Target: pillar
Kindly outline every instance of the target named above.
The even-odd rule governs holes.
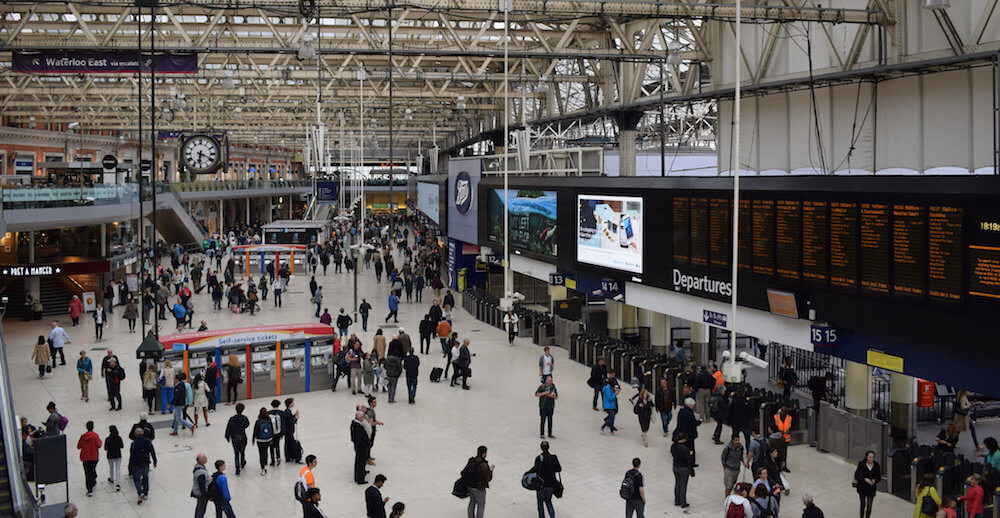
[[[906,431],[906,437],[916,436],[917,410],[917,379],[911,376],[893,372],[891,376],[891,386],[890,390],[891,400],[891,426],[902,429]]]
[[[691,353],[690,357],[692,362],[696,364],[705,365],[709,364],[709,352],[710,330],[709,325],[699,322],[690,321],[691,349]]]
[[[251,208],[250,209],[252,199],[247,197],[246,202],[246,224],[248,225],[250,224]]]
[[[622,328],[634,328],[638,327],[637,320],[637,307],[622,303],[621,306],[622,310],[621,314]]]
[[[99,224],[100,230],[100,237],[101,257],[107,257],[107,225],[104,223]]]
[[[615,118],[619,128],[619,176],[636,176],[636,130],[643,113],[636,111],[629,111],[617,114]]]
[[[268,203],[268,208],[267,217],[265,223],[269,223],[273,221],[273,197],[269,196],[267,197]]]
[[[670,337],[671,333],[669,323],[669,316],[649,310],[638,308],[637,313],[637,323],[639,328],[649,328],[649,345],[653,352],[657,354],[669,354]]]
[[[555,286],[549,285],[548,290],[550,305],[549,309],[550,313],[554,315],[557,302],[562,301],[567,299],[567,288],[564,286]]]
[[[845,361],[846,374],[845,387],[845,406],[848,412],[864,417],[868,417],[872,404],[871,373],[871,367],[867,365],[851,361]]]
[[[25,277],[24,286],[25,291],[30,293],[35,301],[40,301],[40,277]],[[35,262],[35,235],[34,231],[28,231],[29,236],[28,263],[33,265]]]
[[[219,222],[219,233],[221,237],[224,233],[224,200],[220,199],[218,203],[219,208],[218,212]]]
[[[615,301],[605,299],[605,306],[607,314],[607,321],[608,335],[613,338],[621,338],[622,318],[622,308],[623,304]]]

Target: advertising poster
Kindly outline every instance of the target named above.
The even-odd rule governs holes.
[[[512,246],[532,253],[555,257],[556,251],[557,192],[548,191],[521,189],[508,189],[509,229]],[[488,198],[488,218],[487,226],[488,240],[503,245],[504,241],[503,189],[491,189]]]
[[[577,260],[584,263],[641,274],[643,270],[643,198],[637,197],[578,195]]]
[[[417,184],[418,194],[417,192],[418,209],[422,211],[429,218],[436,223],[440,224],[440,199],[439,187],[436,183],[418,182]]]

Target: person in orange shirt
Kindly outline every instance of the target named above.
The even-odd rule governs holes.
[[[299,475],[299,481],[303,482],[306,490],[310,489],[315,487],[315,482],[312,470],[318,463],[317,457],[311,454],[306,456],[305,461],[305,466],[301,468]]]
[[[449,324],[447,320],[442,320],[437,324],[436,331],[441,343],[442,351],[445,352],[447,348],[448,342],[452,329],[451,325]]]
[[[721,371],[717,367],[714,363],[711,367],[713,371],[712,376],[715,381],[715,384],[713,388],[713,392],[718,391],[719,387],[725,385]]]
[[[787,467],[787,450],[791,440],[791,432],[792,418],[788,413],[787,406],[783,405],[774,416],[774,421],[776,429],[781,435],[784,441],[784,445],[779,454],[779,460],[783,462],[783,466],[782,471],[789,471]]]

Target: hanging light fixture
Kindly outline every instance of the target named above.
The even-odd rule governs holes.
[[[301,38],[301,43],[296,57],[300,60],[312,59],[316,56],[316,49],[313,43],[315,36],[309,32],[305,32]]]
[[[227,89],[231,89],[235,88],[235,83],[234,74],[232,70],[226,69],[223,75],[223,79],[221,80],[221,84],[222,88]]]
[[[682,49],[682,45],[678,41],[673,41],[668,44],[668,51],[666,60],[667,64],[674,65],[680,65],[683,61],[680,53]]]
[[[412,109],[410,108],[406,108],[405,111],[405,120],[409,121],[413,121]]]
[[[465,100],[465,96],[463,95],[459,95],[456,100],[455,109],[459,110],[463,110],[467,109],[467,106]]]

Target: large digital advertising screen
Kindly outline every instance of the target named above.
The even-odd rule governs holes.
[[[584,263],[641,274],[643,270],[643,201],[641,197],[578,195],[577,246],[577,260]]]
[[[439,186],[437,184],[424,182],[417,182],[418,195],[417,200],[419,209],[432,220],[436,223],[440,224]]]
[[[509,230],[512,246],[533,253],[554,257],[556,252],[557,193],[553,191],[522,189],[508,189]],[[490,189],[487,207],[489,219],[487,223],[487,240],[504,245],[504,209],[503,189]]]

